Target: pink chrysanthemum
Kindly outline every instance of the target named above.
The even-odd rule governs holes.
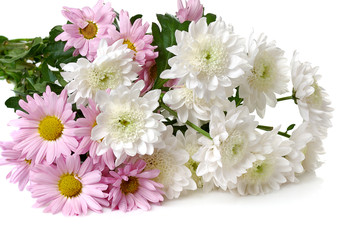
[[[107,185],[100,183],[102,176],[100,170],[94,170],[92,159],[88,158],[83,164],[80,164],[80,158],[76,155],[66,157],[66,161],[63,157],[56,159],[56,165],[36,165],[30,177],[31,184],[28,188],[32,195],[32,197],[38,199],[34,207],[45,207],[44,212],[57,213],[61,211],[66,216],[87,214],[88,209],[97,212],[101,212],[103,207],[101,207],[110,205],[106,199],[107,194],[103,192],[107,189]]]
[[[0,162],[0,165],[11,165],[16,166],[9,173],[6,178],[9,179],[11,183],[18,183],[19,190],[22,191],[28,183],[29,181],[29,174],[34,165],[34,162],[30,160],[25,158],[23,154],[18,150],[14,150],[14,148],[15,142],[0,142],[0,147],[2,150]]]
[[[72,110],[71,104],[67,103],[67,93],[64,89],[59,96],[52,92],[49,85],[42,97],[34,93],[34,98],[27,96],[27,102],[20,100],[19,104],[26,112],[17,110],[16,113],[20,118],[12,121],[8,124],[21,128],[13,134],[13,136],[17,143],[14,147],[15,150],[19,150],[24,154],[26,159],[32,159],[36,164],[46,160],[48,164],[51,164],[54,160],[62,154],[65,156],[71,155],[71,151],[75,151],[78,145],[74,132],[75,124],[74,118],[75,114]]]
[[[119,32],[115,34],[112,38],[117,40],[120,39],[124,39],[124,44],[127,44],[129,49],[133,50],[135,53],[135,60],[141,65],[145,65],[146,61],[152,60],[158,57],[158,53],[153,51],[156,47],[151,45],[153,39],[153,35],[147,35],[146,33],[149,26],[149,22],[142,25],[142,19],[136,19],[132,26],[129,16],[128,12],[122,10],[119,14],[119,22],[118,20],[119,28]]]
[[[85,118],[79,118],[76,122],[78,128],[75,129],[75,134],[81,139],[77,151],[76,149],[76,154],[84,154],[88,152],[90,157],[93,159],[93,164],[99,164],[99,168],[104,168],[105,163],[110,170],[115,169],[115,157],[113,152],[110,148],[104,155],[99,156],[95,153],[100,143],[97,141],[91,140],[91,132],[93,127],[97,125],[96,118],[99,115],[100,111],[97,107],[95,103],[92,99],[89,99],[88,107],[80,106],[80,108]]]
[[[186,5],[184,8],[183,1],[184,0],[178,0],[178,11],[176,14],[177,17],[181,23],[185,22],[186,21],[197,21],[202,17],[203,13],[203,6],[204,5],[200,4],[200,0],[190,0],[186,1]]]
[[[80,9],[65,7],[62,13],[71,23],[63,25],[64,32],[59,35],[54,39],[57,41],[66,41],[64,51],[66,51],[73,47],[75,48],[73,55],[75,56],[79,54],[87,57],[89,61],[93,61],[96,55],[99,43],[101,39],[105,39],[109,41],[113,31],[116,31],[115,26],[112,24],[115,18],[116,14],[113,10],[110,3],[103,4],[103,0],[99,0],[93,8],[87,7]]]
[[[109,190],[110,190],[108,199],[111,204],[111,208],[114,210],[118,209],[124,212],[132,211],[139,208],[145,210],[150,210],[151,207],[149,203],[159,203],[164,200],[163,196],[164,192],[160,189],[163,185],[152,180],[151,180],[159,175],[159,170],[156,169],[148,171],[143,171],[146,165],[146,164],[143,160],[139,160],[135,163],[126,163],[115,171],[109,171],[110,177],[105,177],[103,180],[109,184]]]

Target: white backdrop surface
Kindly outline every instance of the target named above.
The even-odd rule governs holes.
[[[56,215],[44,214],[41,209],[31,208],[35,201],[27,191],[20,192],[16,185],[9,183],[5,178],[11,167],[0,167],[0,239],[131,239],[288,239],[361,239],[359,228],[361,221],[361,186],[360,126],[361,52],[360,48],[361,38],[360,27],[361,19],[356,0],[332,1],[322,1],[306,0],[299,1],[279,0],[224,1],[202,0],[205,11],[215,13],[234,26],[236,32],[247,38],[253,29],[257,33],[265,32],[271,40],[276,40],[279,47],[285,50],[288,58],[292,56],[294,50],[299,50],[301,60],[320,66],[320,73],[323,77],[320,83],[328,92],[335,108],[333,125],[324,144],[326,152],[321,158],[326,163],[316,172],[316,176],[304,176],[300,183],[286,185],[279,191],[261,196],[239,197],[226,192],[214,192],[210,193],[196,192],[185,195],[178,199],[164,202],[161,207],[155,206],[150,212],[136,211],[125,214],[119,211],[107,211],[103,214],[91,213],[83,217],[65,217],[61,214]],[[66,20],[61,14],[62,6],[76,7],[93,6],[96,0],[71,1],[13,0],[2,1],[0,19],[0,34],[10,38],[45,37],[53,26],[64,24]],[[142,12],[146,21],[151,22],[156,20],[155,13],[176,13],[176,0],[161,0],[153,1],[143,0],[119,1],[113,0],[112,5],[117,12],[123,9],[129,11],[131,16]],[[13,129],[7,126],[8,121],[16,117],[12,110],[6,108],[3,102],[12,95],[9,85],[3,80],[0,84],[0,141],[10,140],[10,133]],[[285,123],[294,118],[296,123],[300,121],[296,110],[291,117],[288,110],[280,114],[274,110],[268,112],[275,115],[266,120],[272,123]]]

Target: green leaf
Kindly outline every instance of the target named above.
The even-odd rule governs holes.
[[[55,42],[55,38],[60,34],[63,32],[62,26],[60,25],[58,25],[54,27],[50,30],[49,35],[49,41],[51,42]]]
[[[297,124],[290,124],[292,125],[288,126],[286,133],[287,133],[292,130],[293,130],[296,125]]]
[[[56,77],[58,81],[61,85],[61,86],[65,87],[68,83],[69,82],[65,81],[63,77],[61,76],[60,72],[56,72],[56,71],[52,73],[56,76]]]
[[[217,16],[215,14],[209,13],[206,15],[205,15],[207,22],[208,25],[211,23],[216,21]]]
[[[5,105],[9,108],[13,108],[15,112],[17,110],[22,110],[22,109],[19,105],[19,101],[21,98],[17,96],[13,97],[11,97],[5,101]]]
[[[132,17],[130,19],[131,24],[135,24],[133,23],[138,19],[142,18],[144,16],[142,14],[138,14],[136,15],[135,15]]]
[[[47,47],[44,49],[44,53],[46,58],[47,63],[51,66],[56,68],[61,69],[61,63],[66,64],[72,62],[76,62],[79,57],[80,59],[80,56],[75,56],[74,58],[73,54],[74,48],[72,48],[65,52],[64,51],[65,42],[55,42],[53,43],[49,43]]]
[[[60,64],[66,64],[71,62],[75,62],[81,56],[73,56],[74,48],[72,48],[64,52],[64,49],[66,42],[58,41],[57,43],[55,40],[56,37],[63,32],[61,26],[56,26],[50,31],[49,35],[49,39],[47,47],[44,50],[44,57],[49,65],[56,68],[61,69]]]
[[[0,34],[0,43],[4,43],[3,42],[8,40],[9,39],[4,36],[1,36]]]
[[[49,68],[47,63],[45,61],[41,66],[41,73],[42,81],[46,82],[50,82],[54,83],[57,79],[55,75],[53,73]]]
[[[156,60],[157,66],[157,77],[155,81],[154,89],[158,89],[162,87],[164,83],[168,81],[168,79],[161,79],[160,74],[165,70],[169,68],[168,61],[174,55],[168,51],[167,48],[172,46],[176,44],[176,40],[175,35],[176,30],[187,31],[189,27],[190,22],[188,21],[181,23],[173,16],[169,14],[162,15],[157,13],[157,18],[160,24],[161,28],[155,23],[152,24],[153,44],[155,46],[157,46],[157,50],[160,54]]]
[[[46,88],[46,85],[49,83],[44,82],[40,83],[39,81],[38,83],[36,83],[32,85],[34,88],[35,92],[40,93],[41,96],[41,93],[45,92]]]

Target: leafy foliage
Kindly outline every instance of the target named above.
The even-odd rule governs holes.
[[[55,39],[59,34],[63,32],[63,31],[61,26],[56,26],[50,31],[49,36],[48,43],[43,53],[44,54],[45,62],[51,66],[56,68],[61,69],[60,64],[66,64],[70,62],[75,62],[79,57],[80,56],[74,57],[73,54],[74,48],[68,50],[68,51],[64,52],[64,50],[65,42],[60,41],[56,42]]]
[[[155,23],[152,23],[152,33],[154,38],[153,45],[158,46],[157,50],[160,54],[156,60],[157,68],[157,77],[155,81],[154,88],[156,89],[162,87],[164,83],[168,81],[168,79],[161,79],[160,74],[165,70],[169,68],[168,61],[174,55],[168,51],[167,48],[176,44],[175,34],[176,30],[187,31],[190,23],[189,21],[183,22],[185,23],[180,23],[178,19],[173,16],[169,14],[162,15],[157,13],[157,18],[160,24],[161,28]]]
[[[297,124],[293,124],[289,125],[285,133],[288,134],[289,131],[293,130],[296,125]]]
[[[56,42],[55,38],[63,31],[61,26],[55,26],[50,32],[48,37],[43,39],[38,37],[33,39],[20,39],[10,40],[3,36],[0,36],[0,80],[6,80],[14,85],[14,90],[15,96],[8,99],[5,103],[6,106],[15,110],[20,109],[18,102],[21,99],[26,99],[26,95],[41,94],[44,92],[47,85],[51,87],[53,91],[59,94],[66,84],[59,71],[61,68],[60,64],[77,61],[78,57],[72,56],[74,48],[64,52],[65,42]]]
[[[239,97],[239,87],[236,87],[236,92],[234,96],[228,98],[228,99],[230,102],[234,101],[236,106],[240,106],[242,104],[243,100],[243,99]]]
[[[216,21],[217,16],[215,14],[209,13],[203,17],[206,17],[207,21],[208,26],[209,24]]]

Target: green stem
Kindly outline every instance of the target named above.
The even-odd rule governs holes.
[[[269,126],[258,125],[257,128],[265,131],[272,131],[273,129],[273,127]]]
[[[0,52],[2,52],[8,50],[20,49],[23,50],[28,50],[30,45],[31,45],[34,39],[16,39],[12,40],[6,40],[1,43],[3,44],[0,44]]]
[[[292,95],[290,96],[285,97],[281,98],[278,98],[277,101],[278,102],[289,100],[293,100],[296,105],[297,105],[297,102],[298,98],[296,97],[296,93],[294,89],[292,91]]]
[[[277,100],[278,102],[288,100],[292,100],[295,98],[292,96],[287,96],[289,97],[278,98]]]
[[[2,52],[8,50],[19,49],[26,50],[30,47],[26,44],[28,43],[8,43],[6,44],[1,44],[0,47],[0,52]]]
[[[257,128],[265,131],[272,131],[273,129],[274,128],[270,126],[258,125]],[[284,137],[290,138],[291,136],[288,134],[284,132],[278,131],[278,135],[280,135]]]
[[[15,42],[30,42],[34,41],[34,38],[17,38],[19,39],[14,39],[8,41]]]
[[[205,131],[191,122],[189,121],[187,121],[186,124],[203,135],[212,140],[212,139],[209,133]],[[160,101],[160,105],[163,109],[167,110],[170,114],[178,118],[178,116],[176,112],[168,107],[162,100],[161,98]]]

